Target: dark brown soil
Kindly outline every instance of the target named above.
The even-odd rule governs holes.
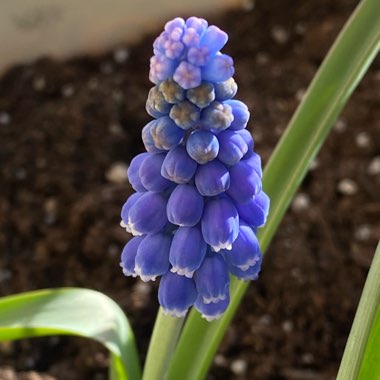
[[[6,295],[45,287],[78,286],[100,290],[115,299],[126,312],[135,331],[142,358],[145,354],[157,307],[155,287],[122,276],[119,266],[119,253],[128,236],[118,225],[120,207],[132,190],[115,168],[123,168],[143,147],[139,137],[141,129],[149,119],[143,108],[148,90],[148,66],[153,36],[149,36],[139,45],[128,48],[129,58],[123,62],[123,53],[113,51],[100,57],[83,57],[60,63],[47,58],[32,64],[11,68],[0,81],[0,295]],[[261,279],[252,285],[225,339],[209,375],[209,379],[302,380],[328,380],[334,378],[380,231],[380,106],[380,62],[376,61],[347,106],[306,178],[265,258]],[[226,51],[235,58],[239,97],[248,104],[253,114],[250,124],[256,143],[256,148],[266,161],[333,40],[356,4],[354,0],[278,0],[272,1],[256,0],[254,8],[221,15],[210,20],[231,34]],[[0,379],[40,379],[36,372],[45,374],[44,379],[106,379],[107,353],[100,345],[83,339],[53,337],[0,344]]]

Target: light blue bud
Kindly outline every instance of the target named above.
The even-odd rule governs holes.
[[[252,155],[254,146],[254,141],[250,132],[246,129],[242,129],[237,131],[236,131],[242,138],[245,142],[248,148],[246,153],[243,159],[249,158]]]
[[[216,100],[220,101],[224,101],[232,98],[236,95],[238,88],[238,87],[233,77],[230,78],[223,82],[218,82],[214,84],[215,94],[215,96]]]
[[[142,139],[146,150],[150,153],[157,153],[162,152],[162,149],[159,149],[155,146],[152,134],[151,132],[153,127],[155,126],[157,121],[153,120],[146,125],[145,125],[143,129],[142,130]]]
[[[158,86],[155,86],[151,88],[149,92],[148,97],[146,104],[146,112],[153,117],[158,118],[162,116],[168,115],[172,106],[170,103],[166,102],[166,101],[163,95],[159,90]]]
[[[228,170],[221,162],[216,159],[203,165],[199,166],[195,175],[195,183],[198,190],[201,195],[206,196],[214,196],[219,194],[225,191],[229,188],[230,184],[230,178]]]
[[[209,26],[203,35],[200,42],[200,46],[202,47],[207,46],[207,47],[213,55],[214,54],[221,50],[227,42],[228,41],[228,37],[227,33],[226,33],[217,27],[213,25]]]
[[[231,106],[234,119],[230,126],[231,131],[232,130],[240,130],[245,128],[246,127],[249,120],[250,114],[247,106],[242,102],[238,100],[232,99],[231,100],[227,100],[226,103],[227,104]]]
[[[200,114],[200,109],[195,105],[190,102],[186,100],[177,104],[172,107],[169,115],[171,119],[175,122],[177,126],[185,130],[187,130],[195,126],[199,122]]]
[[[205,19],[199,18],[192,16],[186,20],[186,24],[187,28],[191,28],[195,29],[197,33],[201,36],[202,36],[206,29],[207,29],[208,25],[207,21]]]
[[[218,131],[227,129],[231,124],[233,120],[233,116],[231,107],[227,104],[214,101],[208,107],[203,110],[200,123],[204,128],[209,129],[218,130]]]
[[[255,227],[259,227],[263,226],[266,222],[267,216],[269,211],[270,203],[269,197],[264,193],[266,192],[262,191],[255,196],[251,198],[248,202],[240,204],[240,203],[235,204],[240,217],[247,222],[250,226]]]
[[[246,143],[239,133],[232,131],[228,129],[228,130],[223,131],[217,135],[219,143],[219,152],[217,158],[222,162],[227,165],[232,166],[238,163],[248,151],[248,147]]]
[[[188,153],[194,160],[200,164],[203,164],[214,159],[217,155],[219,150],[219,144],[217,139],[215,135],[211,131],[201,130],[195,130],[188,138],[186,144],[186,148]]]
[[[202,318],[206,319],[209,322],[220,318],[228,307],[230,300],[229,293],[226,298],[223,300],[216,303],[212,303],[206,304],[202,302],[202,297],[198,296],[194,304],[194,306],[201,314]]]
[[[234,70],[233,61],[231,57],[225,54],[218,54],[211,58],[206,65],[202,67],[202,79],[207,81],[216,82],[222,82],[227,80],[234,75]]]
[[[214,87],[211,83],[207,82],[202,82],[200,86],[190,89],[187,91],[186,96],[190,101],[198,107],[200,108],[204,108],[210,105],[210,103],[214,101],[215,97]]]
[[[184,135],[184,130],[176,126],[176,125],[170,117],[166,116],[157,119],[155,125],[154,123],[150,130],[156,148],[163,150],[168,150],[172,149],[181,143],[183,139]]]
[[[202,79],[201,72],[200,68],[189,63],[183,60],[177,67],[174,73],[173,78],[183,89],[188,89],[196,87],[200,85]]]
[[[164,152],[160,154],[149,154],[149,156],[145,158],[140,167],[139,172],[142,185],[148,190],[155,192],[161,192],[167,189],[171,183],[170,181],[162,177],[161,172],[161,167],[166,155]]]
[[[142,185],[139,171],[142,163],[149,155],[149,153],[141,153],[132,159],[127,171],[128,179],[132,187],[135,191],[141,192],[145,192],[147,189]]]
[[[164,81],[159,85],[159,89],[163,96],[166,101],[167,102],[173,104],[183,101],[185,98],[186,94],[185,90],[180,87],[174,80],[170,79]]]
[[[176,62],[161,55],[151,57],[150,64],[150,69],[149,78],[152,83],[158,84],[172,76],[176,67]]]

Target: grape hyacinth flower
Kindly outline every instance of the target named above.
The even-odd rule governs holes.
[[[159,302],[166,314],[183,318],[192,305],[206,320],[211,321],[221,316],[229,305],[229,278],[231,274],[242,280],[255,280],[260,272],[262,256],[256,234],[257,229],[265,224],[269,209],[269,199],[262,188],[262,170],[260,156],[253,151],[254,143],[251,135],[246,128],[250,115],[247,105],[233,98],[237,92],[232,58],[220,52],[228,40],[227,34],[215,26],[208,26],[207,20],[191,17],[186,20],[178,18],[169,21],[153,45],[154,54],[150,61],[150,79],[155,85],[149,92],[145,110],[154,118],[142,130],[142,138],[146,151],[133,158],[128,170],[128,178],[135,192],[125,203],[121,212],[121,226],[134,236],[126,245],[121,256],[121,267],[126,276],[140,277],[145,282],[161,277],[158,293]]]

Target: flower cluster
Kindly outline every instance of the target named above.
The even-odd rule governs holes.
[[[215,26],[209,26],[205,20],[193,16],[186,20],[177,18],[167,23],[164,30],[154,43],[154,54],[150,63],[150,80],[156,85],[150,90],[146,106],[147,111],[154,119],[142,129],[142,138],[147,152],[141,153],[133,159],[128,170],[129,181],[136,192],[126,202],[121,211],[122,227],[135,236],[125,245],[120,262],[126,276],[138,276],[144,281],[154,280],[161,275],[158,295],[159,301],[165,312],[173,316],[183,316],[192,305],[209,321],[220,317],[229,304],[229,273],[243,280],[256,279],[260,270],[262,256],[256,236],[256,229],[265,223],[269,207],[269,199],[262,189],[262,174],[260,157],[253,151],[254,142],[246,127],[249,117],[248,107],[239,100],[232,99],[238,90],[233,77],[234,69],[231,57],[220,52],[228,38],[227,34]]]

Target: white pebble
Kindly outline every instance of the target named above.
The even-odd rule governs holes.
[[[241,359],[237,359],[232,362],[230,368],[232,372],[236,375],[242,375],[246,372],[247,368],[247,363],[245,360]]]
[[[372,233],[372,229],[370,225],[362,224],[364,225],[360,225],[355,231],[354,235],[356,240],[361,241],[366,241],[370,238]]]
[[[338,119],[334,127],[334,130],[339,133],[341,133],[345,131],[347,127],[347,125],[345,121],[341,119]]]
[[[295,95],[296,100],[299,102],[301,102],[303,99],[306,92],[307,91],[303,88],[302,88],[298,90],[297,91]]]
[[[42,91],[46,86],[46,80],[43,76],[39,76],[35,78],[34,79],[33,84],[33,88],[37,91]]]
[[[120,47],[121,48],[116,49],[113,54],[113,57],[116,63],[120,64],[125,63],[128,59],[130,54],[128,49]]]
[[[146,282],[139,282],[141,281],[137,282],[133,289],[134,289],[134,292],[141,295],[146,295],[150,294],[151,290],[151,285]]]
[[[288,41],[289,37],[289,34],[285,28],[281,26],[274,26],[271,31],[272,39],[279,44],[284,44]]]
[[[357,193],[358,189],[358,185],[352,179],[346,178],[347,179],[342,179],[338,184],[338,191],[344,195],[353,195]]]
[[[303,354],[301,358],[303,363],[308,364],[312,364],[314,361],[314,357],[312,353],[306,353],[304,354]]]
[[[255,1],[253,0],[243,0],[242,4],[242,8],[243,10],[248,12],[253,10],[255,6]]]
[[[304,23],[300,22],[295,25],[295,30],[297,34],[302,35],[305,33],[306,29],[306,25]]]
[[[74,87],[70,84],[66,84],[68,85],[64,85],[61,90],[62,95],[67,98],[71,97],[75,92],[75,91]]]
[[[215,365],[216,365],[221,367],[226,365],[227,364],[227,360],[226,359],[223,355],[219,354],[217,356],[216,354],[214,361]]]
[[[356,137],[356,142],[357,146],[361,148],[365,148],[369,146],[370,144],[370,136],[365,132],[360,132]]]
[[[4,282],[8,280],[12,277],[12,272],[10,270],[6,269],[0,269],[0,283]]]
[[[376,175],[380,174],[380,156],[377,156],[373,158],[370,163],[367,170],[368,174],[372,175]]]
[[[105,74],[111,74],[114,70],[114,68],[112,64],[108,62],[103,62],[100,67],[101,72]]]
[[[310,207],[310,198],[308,194],[304,193],[298,193],[295,197],[293,201],[292,206],[293,211],[298,212],[304,211]]]
[[[309,168],[310,171],[316,170],[319,166],[319,161],[317,158],[313,160],[310,165]]]
[[[111,167],[107,170],[106,175],[106,177],[109,182],[117,184],[125,183],[127,181],[128,177],[127,173],[128,167],[128,165],[122,162],[116,162],[111,165]]]
[[[269,55],[265,52],[258,52],[256,55],[256,60],[258,64],[263,65],[267,64],[269,61]]]
[[[0,124],[2,125],[6,125],[10,123],[11,119],[10,115],[6,112],[0,112]]]
[[[288,320],[287,320],[282,323],[282,328],[284,332],[289,333],[293,331],[294,326],[292,321]]]

